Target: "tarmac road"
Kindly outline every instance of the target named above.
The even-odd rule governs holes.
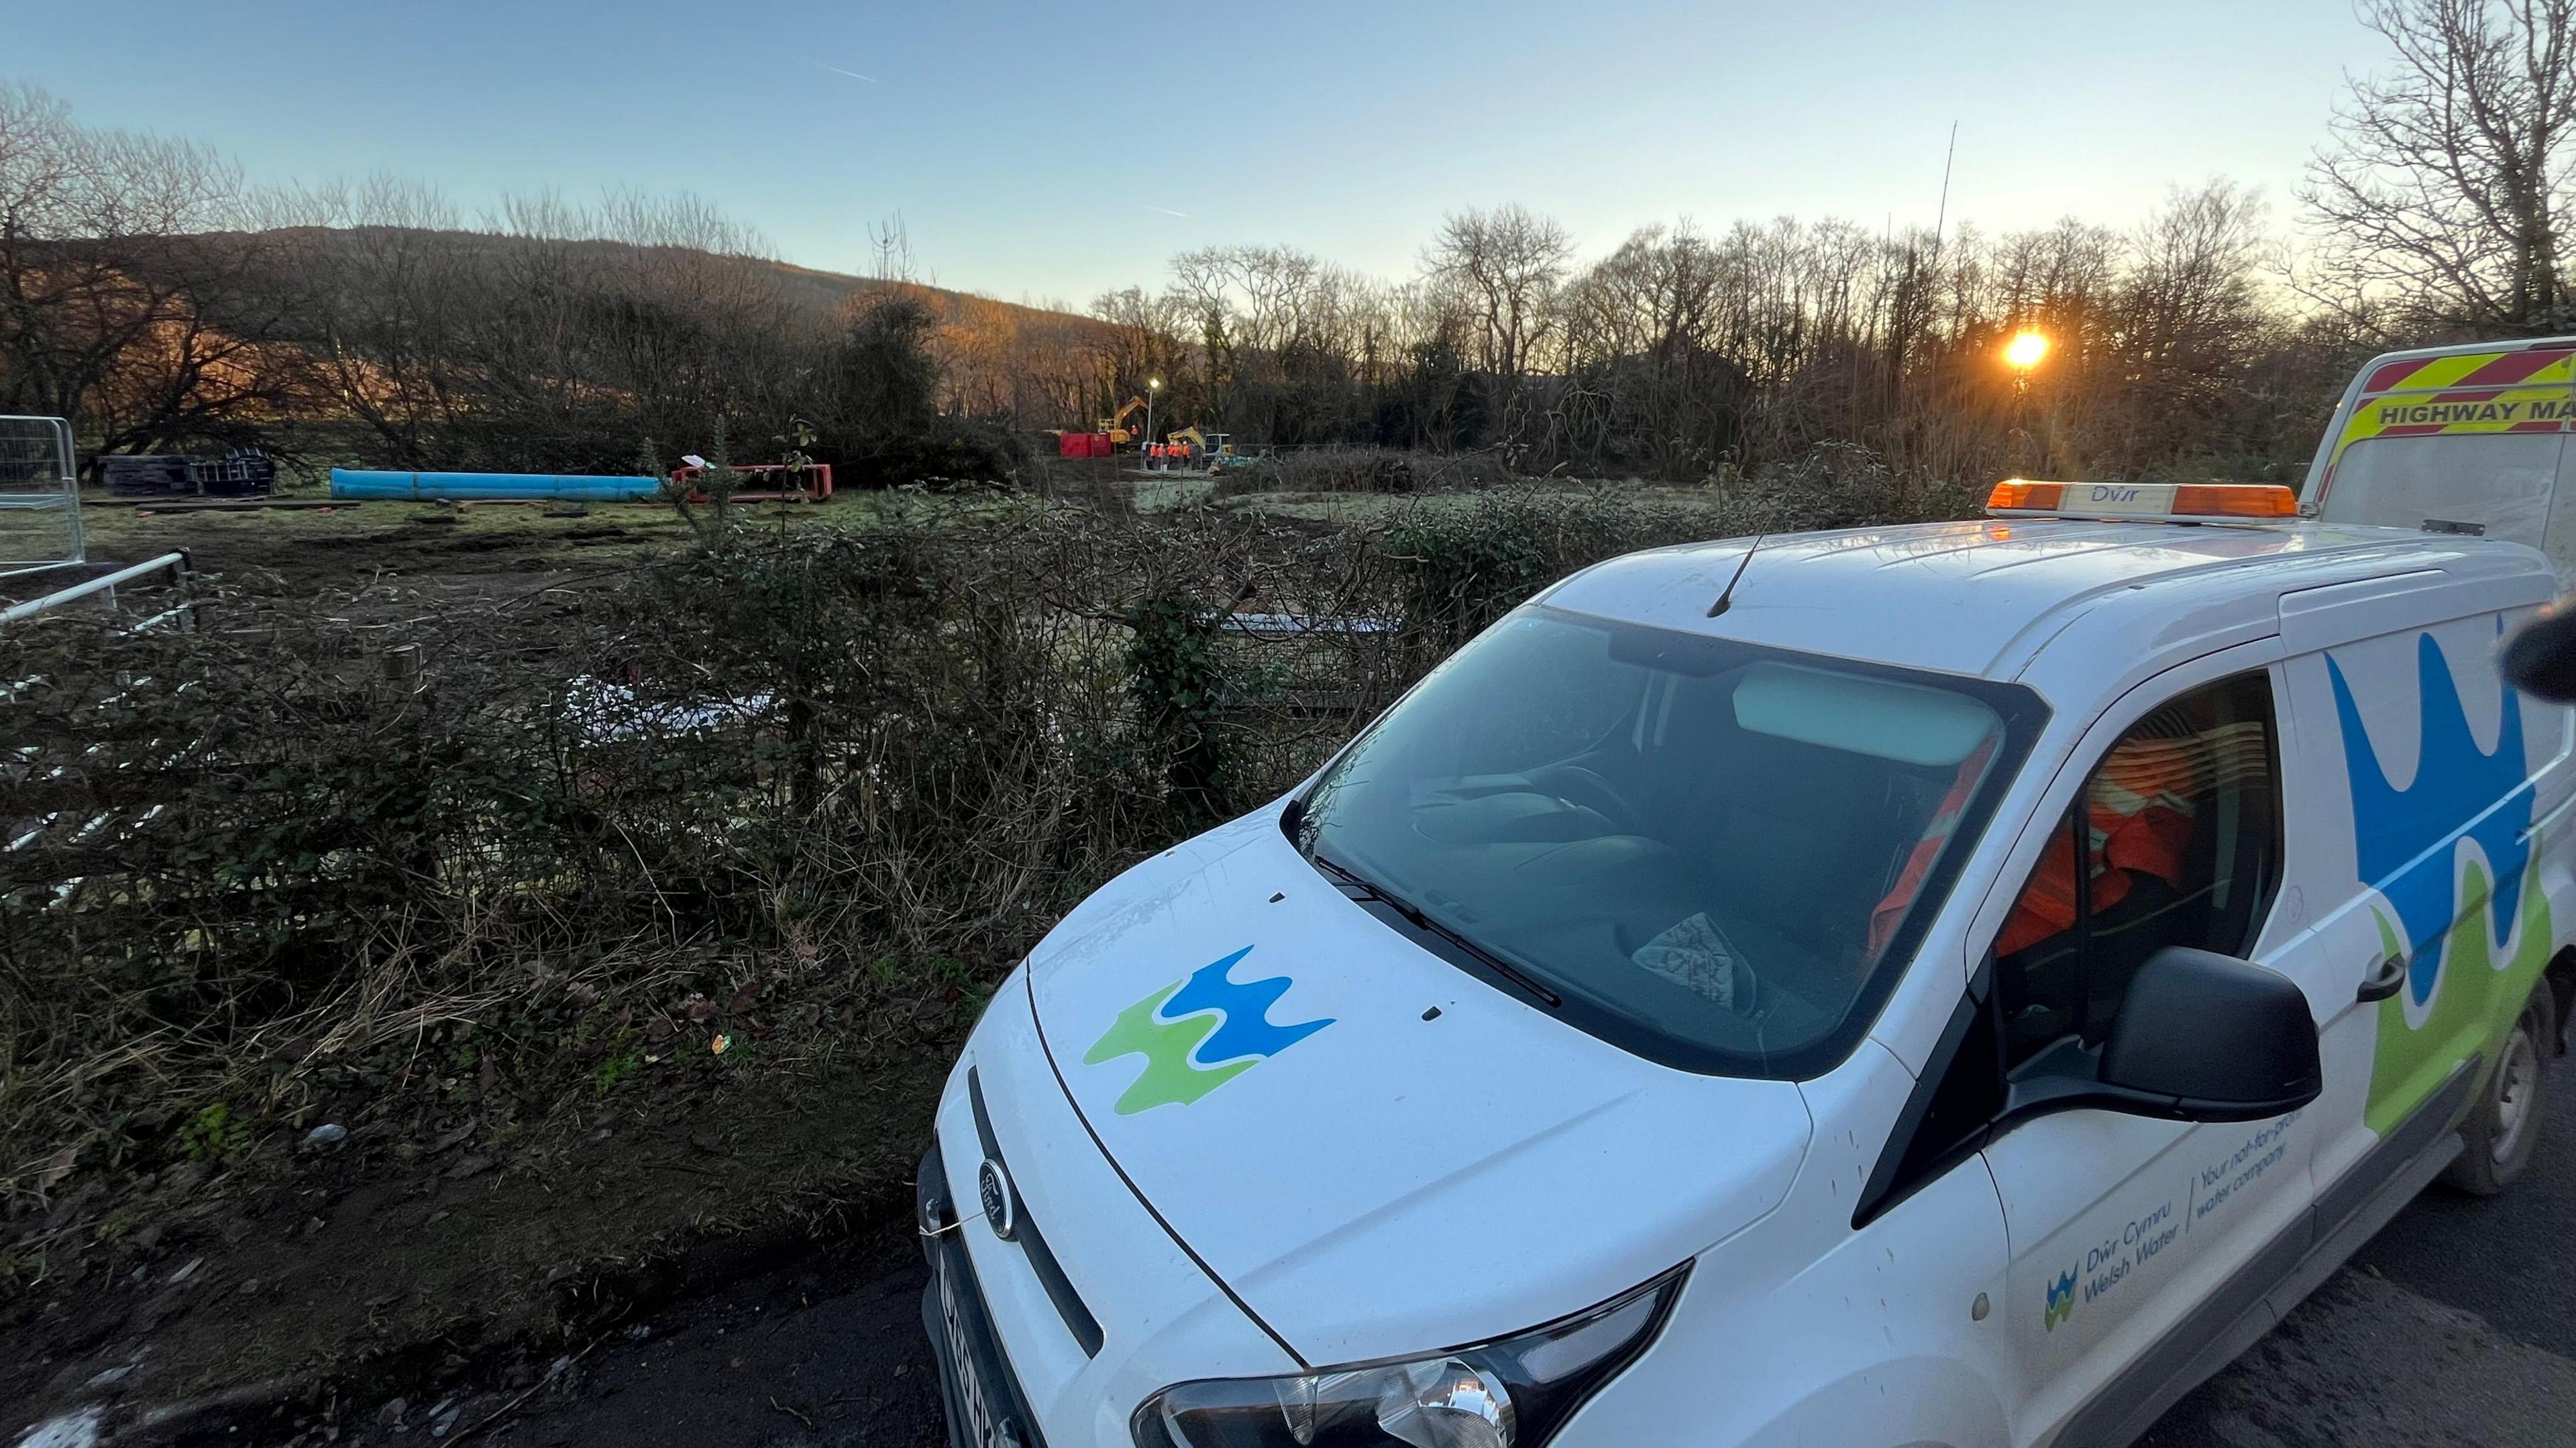
[[[2576,1056],[2554,1061],[2543,1156],[2531,1176],[2491,1201],[2431,1188],[2273,1334],[2175,1408],[2143,1440],[2144,1448],[2561,1448],[2576,1444]],[[534,1385],[356,1415],[352,1441],[420,1448],[471,1433],[477,1443],[538,1448],[925,1448],[944,1444],[932,1364],[918,1316],[924,1273],[907,1224],[898,1223],[790,1269],[749,1280],[630,1330]]]

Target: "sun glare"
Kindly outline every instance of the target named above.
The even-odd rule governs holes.
[[[2019,370],[2027,371],[2035,367],[2046,357],[2051,345],[2047,336],[2037,331],[2025,330],[2015,335],[2004,348],[2003,357],[2007,364]]]

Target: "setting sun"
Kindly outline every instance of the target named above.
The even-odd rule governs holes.
[[[2046,357],[2051,345],[2047,336],[2037,331],[2025,330],[2015,335],[2004,348],[2003,357],[2007,364],[2017,369],[2026,371],[2035,367]]]

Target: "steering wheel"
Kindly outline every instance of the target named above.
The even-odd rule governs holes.
[[[1549,791],[1562,802],[1591,810],[1607,819],[1618,833],[1644,834],[1644,816],[1594,771],[1580,765],[1560,764],[1543,771]]]

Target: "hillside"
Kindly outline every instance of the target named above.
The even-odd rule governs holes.
[[[525,265],[538,251],[552,252],[606,269],[646,270],[675,263],[695,267],[737,259],[776,289],[775,295],[800,314],[828,322],[838,317],[851,297],[891,291],[906,291],[927,303],[944,324],[974,317],[1003,320],[1015,328],[1078,335],[1103,330],[1102,324],[1080,314],[1002,301],[978,294],[916,282],[867,278],[761,257],[726,258],[688,248],[649,246],[608,239],[561,240],[475,231],[441,231],[385,227],[327,228],[274,228],[254,235],[300,252],[346,261],[361,250],[381,256],[399,249],[417,257],[442,251],[474,265]]]
[[[812,431],[818,455],[840,463],[883,454],[894,439],[945,439],[965,420],[987,429],[1062,426],[1100,416],[1121,334],[1094,319],[918,283],[859,277],[755,256],[675,244],[388,226],[160,234],[19,245],[17,276],[44,279],[46,335],[18,354],[89,357],[83,451],[101,453],[260,446],[274,453],[401,466],[475,466],[507,471],[599,471],[627,467],[650,439],[704,447],[717,427],[770,439],[792,418]],[[917,447],[914,472],[991,474],[992,460],[939,459]],[[0,401],[41,378],[0,356]],[[920,304],[916,313],[868,305],[896,295]]]

